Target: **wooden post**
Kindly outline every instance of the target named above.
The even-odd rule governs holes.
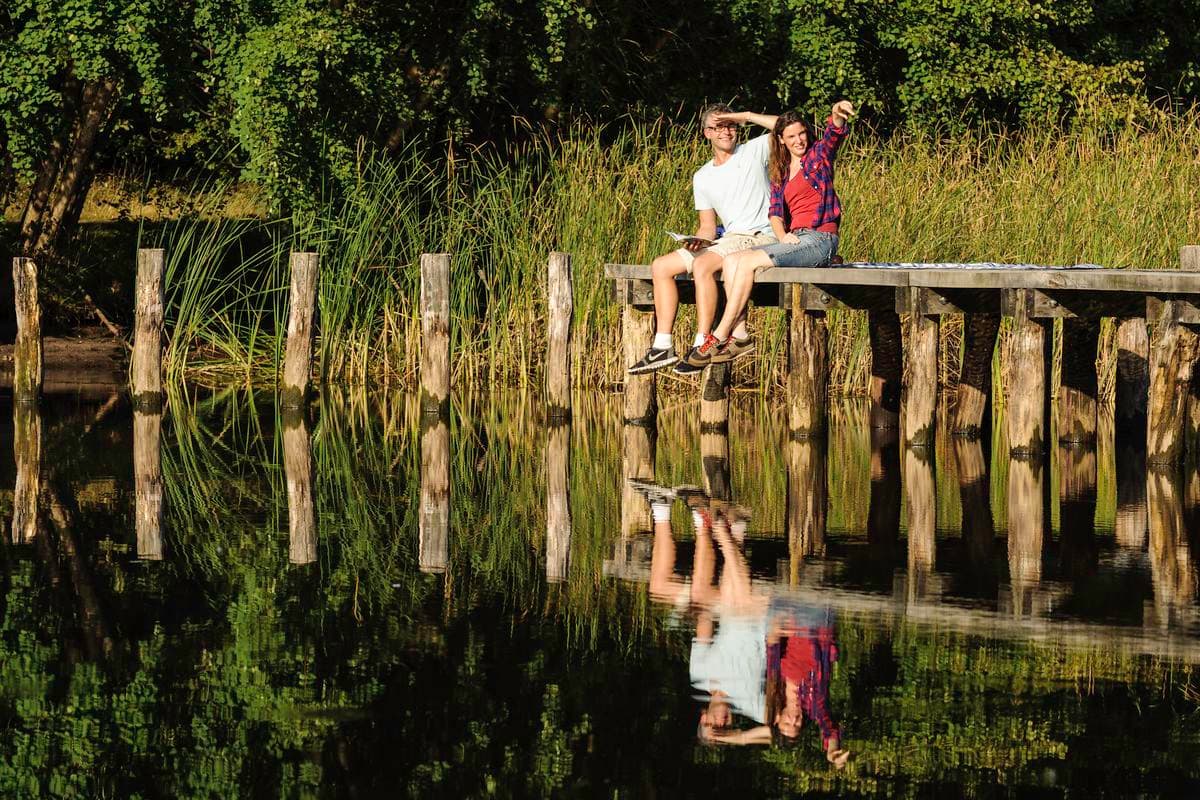
[[[1100,330],[1100,320],[1093,318],[1064,318],[1062,326],[1062,347],[1057,431],[1059,442],[1073,445],[1092,446],[1096,441],[1098,387],[1096,367],[1096,356]]]
[[[554,419],[564,419],[570,416],[572,403],[571,394],[571,328],[573,312],[572,277],[571,257],[568,253],[554,252],[549,256],[548,275],[548,344],[546,366],[546,399],[549,418]]]
[[[707,431],[720,431],[727,430],[729,419],[729,393],[731,373],[731,364],[727,362],[711,365],[704,369],[701,378],[700,429],[702,434]]]
[[[1187,531],[1184,525],[1182,499],[1182,486],[1178,475],[1169,472],[1153,471],[1147,475],[1147,493],[1150,565],[1158,623],[1167,628],[1180,609],[1191,607],[1196,593],[1196,571],[1191,558]]]
[[[317,560],[317,543],[316,520],[312,488],[313,470],[310,438],[304,408],[290,408],[283,411],[283,445],[284,467],[287,485],[289,534],[289,562],[297,565],[313,563]]]
[[[727,429],[722,428],[713,428],[700,434],[700,446],[704,479],[703,487],[707,495],[712,499],[726,501],[732,500],[732,493],[729,466],[729,441]]]
[[[40,409],[36,403],[26,402],[15,402],[13,406],[14,436],[14,454],[16,473],[13,500],[12,541],[17,544],[30,543],[36,536],[38,529],[38,509],[42,451],[41,446],[42,431]]]
[[[624,421],[651,425],[657,414],[656,379],[654,372],[638,375],[625,374],[624,397]],[[655,330],[654,314],[641,311],[630,305],[625,305],[622,311],[622,335],[624,354],[623,369],[640,359],[652,343]]]
[[[903,488],[907,511],[908,562],[907,581],[907,601],[912,602],[926,597],[930,592],[936,560],[936,515],[937,503],[935,475],[931,449],[906,447],[904,451],[904,473]]]
[[[826,430],[827,384],[828,367],[827,352],[827,328],[823,312],[810,312],[803,308],[800,286],[792,286],[790,290],[788,357],[788,377],[789,431],[792,438],[807,438],[823,436]]]
[[[1118,546],[1139,552],[1144,549],[1147,539],[1147,514],[1146,491],[1147,482],[1145,464],[1144,437],[1136,443],[1122,444],[1118,441],[1115,460],[1116,472],[1116,508],[1114,526],[1114,535]]]
[[[162,418],[161,401],[155,409],[153,399],[147,397],[144,403],[140,405],[135,402],[134,415],[134,467],[135,501],[136,553],[140,560],[162,560],[164,555],[163,538],[164,504],[164,490],[160,451]]]
[[[571,535],[571,521],[569,497],[570,471],[570,450],[571,424],[558,424],[550,427],[546,450],[547,507],[546,516],[546,580],[552,583],[565,581],[568,575]]]
[[[981,441],[964,437],[955,439],[954,445],[962,518],[962,535],[973,574],[977,576],[991,576],[992,562],[995,535],[994,522],[990,500],[990,483],[986,460]]]
[[[14,400],[18,402],[33,402],[40,396],[43,374],[42,337],[40,323],[40,309],[38,297],[37,266],[31,258],[13,258],[13,271],[15,310],[17,329],[14,351],[14,381],[13,388]]]
[[[1058,446],[1059,469],[1060,530],[1059,543],[1060,560],[1064,572],[1071,577],[1086,577],[1094,572],[1099,554],[1095,525],[1097,502],[1097,453],[1095,448],[1069,443]]]
[[[627,539],[638,533],[653,530],[650,508],[641,494],[629,485],[627,478],[636,478],[653,482],[655,475],[656,447],[658,432],[654,425],[624,424],[623,429],[621,488],[621,537]]]
[[[932,448],[936,437],[937,404],[938,396],[938,318],[920,313],[918,299],[919,289],[910,289],[911,295],[909,322],[908,354],[904,364],[904,396],[902,405],[904,417],[905,443],[907,447]]]
[[[825,444],[820,441],[791,439],[786,445],[788,472],[787,503],[787,530],[791,585],[798,585],[800,568],[804,558],[825,556],[825,546],[827,491],[827,478]]]
[[[1012,611],[1015,616],[1031,616],[1037,612],[1033,600],[1041,580],[1045,521],[1042,458],[1014,459],[1008,465],[1008,555],[1012,600]]]
[[[1117,364],[1115,395],[1115,424],[1119,435],[1132,432],[1139,440],[1139,448],[1144,446],[1147,421],[1147,408],[1149,385],[1149,340],[1146,321],[1143,317],[1120,319],[1116,330]]]
[[[1045,356],[1047,333],[1045,323],[1028,315],[1033,300],[1027,290],[1012,290],[1014,324],[1009,351],[1009,365],[1010,371],[1007,408],[1007,429],[1011,455],[1018,458],[1033,458],[1042,456],[1047,439],[1046,418],[1047,362]]]
[[[964,315],[963,353],[955,407],[951,431],[956,435],[974,439],[982,437],[990,419],[986,416],[990,409],[993,358],[1000,322],[999,314],[980,313]]]
[[[445,573],[449,563],[450,476],[450,435],[447,420],[440,415],[427,417],[422,423],[421,458],[421,501],[419,519],[419,544],[418,563],[420,571],[430,573]]]
[[[1174,301],[1162,302],[1162,316],[1158,319],[1151,347],[1147,437],[1147,462],[1156,467],[1176,467],[1181,463],[1184,452],[1184,425],[1191,376],[1197,348],[1196,333],[1174,320]]]
[[[284,366],[284,376],[281,402],[284,407],[298,407],[303,405],[307,396],[311,370],[311,355],[314,330],[313,326],[318,278],[318,254],[293,252],[290,256],[291,283],[290,288],[288,330]]]
[[[423,254],[420,259],[421,277],[421,304],[422,326],[420,379],[421,383],[421,406],[423,413],[447,417],[449,413],[451,377],[450,324],[450,256],[446,254]]]
[[[160,249],[138,249],[136,272],[134,341],[131,363],[131,376],[134,407],[152,411],[162,408],[162,348],[164,321],[164,251]]]
[[[901,402],[902,366],[902,333],[898,314],[893,311],[868,311],[868,332],[872,355],[871,382],[870,390],[872,404],[870,418],[871,427],[877,429],[898,428]]]

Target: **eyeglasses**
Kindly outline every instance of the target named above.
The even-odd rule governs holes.
[[[713,126],[705,126],[705,131],[720,131],[731,132],[737,130],[737,125],[732,123],[725,123]]]

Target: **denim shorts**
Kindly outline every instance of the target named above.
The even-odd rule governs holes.
[[[766,253],[775,267],[800,267],[828,265],[837,252],[839,237],[835,234],[809,230],[792,231],[799,239],[799,243],[780,243],[767,245],[756,248]]]

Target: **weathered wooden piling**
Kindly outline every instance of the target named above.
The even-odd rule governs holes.
[[[446,254],[423,254],[420,260],[421,282],[421,324],[420,385],[422,413],[446,417],[449,413],[451,377],[450,324],[450,256]]]
[[[1009,381],[1006,413],[1008,437],[1011,455],[1017,458],[1034,458],[1042,455],[1048,437],[1046,405],[1048,363],[1046,356],[1048,331],[1045,322],[1030,316],[1033,299],[1030,291],[1018,289],[1003,295],[1013,306],[1004,310],[1013,317],[1013,329],[1009,344]]]
[[[730,406],[729,398],[732,368],[730,363],[713,364],[704,369],[701,380],[700,429],[702,433],[710,430],[721,431],[728,429]]]
[[[1043,459],[1039,458],[1013,459],[1008,465],[1008,536],[1007,540],[1012,609],[1014,616],[1036,616],[1039,610],[1035,602],[1036,593],[1041,583],[1045,520]]]
[[[623,430],[621,489],[621,536],[626,539],[638,533],[652,530],[651,510],[645,499],[626,479],[633,478],[653,482],[655,475],[656,448],[658,433],[655,425],[625,424]]]
[[[313,469],[310,439],[305,409],[301,408],[284,408],[283,413],[283,455],[288,501],[289,562],[298,565],[313,563],[317,560],[317,533],[315,509],[313,495]]]
[[[1061,443],[1082,446],[1093,446],[1096,440],[1098,401],[1098,386],[1096,366],[1096,357],[1100,331],[1100,320],[1096,318],[1064,318],[1062,324],[1060,385],[1058,399],[1057,437]]]
[[[1156,621],[1160,627],[1168,627],[1177,616],[1180,610],[1192,606],[1196,595],[1197,581],[1196,569],[1191,556],[1187,530],[1184,525],[1181,480],[1174,472],[1155,470],[1147,475],[1147,494],[1149,551]]]
[[[729,468],[729,439],[727,430],[723,428],[713,428],[700,434],[700,447],[704,480],[703,485],[706,494],[711,498],[724,501],[732,501],[732,489]]]
[[[1147,518],[1145,452],[1144,434],[1140,439],[1123,444],[1119,438],[1117,439],[1115,463],[1116,469],[1116,507],[1114,525],[1114,537],[1119,547],[1139,552],[1144,549],[1147,539]]]
[[[991,313],[976,313],[964,315],[963,352],[951,430],[954,435],[974,439],[982,437],[989,421],[985,416],[990,409],[993,357],[1000,324],[1000,315]]]
[[[1130,433],[1137,438],[1139,447],[1144,447],[1147,421],[1147,407],[1149,387],[1149,339],[1146,320],[1142,317],[1119,319],[1116,328],[1116,342],[1117,354],[1114,422],[1119,436],[1124,433]]]
[[[573,314],[572,274],[571,255],[553,251],[548,259],[548,342],[546,364],[546,397],[548,418],[562,419],[570,416],[572,404],[571,395],[571,329]]]
[[[306,252],[293,252],[290,256],[290,268],[291,276],[287,335],[281,405],[294,408],[302,406],[307,398],[311,372],[312,347],[314,331],[313,320],[316,308],[319,267],[318,253]]]
[[[977,439],[964,436],[955,438],[954,445],[962,519],[962,536],[971,566],[977,574],[984,575],[991,573],[995,535],[994,522],[990,500],[990,478],[982,443]]]
[[[930,592],[936,560],[936,512],[937,508],[936,485],[932,452],[925,448],[905,447],[904,452],[904,474],[902,483],[907,513],[908,558],[907,563],[907,601],[912,602],[926,597]]]
[[[1179,311],[1175,300],[1152,304],[1157,308],[1154,336],[1151,340],[1147,436],[1147,462],[1157,468],[1175,468],[1181,463],[1184,453],[1185,418],[1193,366],[1197,352],[1197,334],[1177,319]]]
[[[642,424],[652,424],[657,414],[656,375],[652,372],[638,375],[625,374],[624,397],[624,421]],[[631,305],[624,305],[622,312],[622,338],[624,350],[623,368],[634,363],[643,356],[652,343],[655,330],[655,314],[639,310]]]
[[[565,581],[568,574],[572,526],[570,510],[570,452],[571,424],[558,424],[549,427],[545,458],[547,487],[546,536],[546,562],[545,569],[547,581],[553,583]]]
[[[422,423],[421,456],[421,501],[419,517],[419,537],[418,566],[423,573],[445,573],[449,564],[450,472],[450,434],[447,420],[440,416],[429,416]]]
[[[790,294],[788,355],[789,432],[792,438],[812,438],[822,436],[826,433],[828,384],[827,340],[828,334],[824,312],[804,310],[800,287],[791,287]]]
[[[938,356],[939,328],[938,317],[922,313],[920,300],[921,288],[910,288],[908,353],[904,360],[902,405],[904,420],[904,432],[906,447],[933,448],[936,430],[938,389]]]
[[[825,442],[819,440],[791,439],[786,445],[787,467],[787,512],[786,527],[789,550],[789,581],[792,586],[798,584],[800,568],[805,558],[822,557],[825,553],[826,512],[828,498]]]
[[[15,544],[31,543],[37,534],[38,526],[39,490],[42,458],[42,430],[40,410],[36,402],[16,402],[13,406],[14,436],[13,444],[16,473],[13,501],[12,540]]]
[[[154,411],[162,407],[162,348],[164,324],[164,251],[160,249],[139,249],[137,253],[137,268],[135,282],[135,309],[134,340],[130,369],[134,407]]]
[[[164,510],[164,487],[161,460],[161,431],[163,414],[161,404],[150,401],[134,406],[134,468],[136,555],[141,560],[160,560],[164,557],[163,534]]]
[[[43,362],[37,270],[35,262],[27,258],[13,258],[13,279],[17,330],[14,348],[14,374],[13,393],[15,402],[33,402],[40,396],[43,376]]]
[[[872,354],[871,382],[870,389],[871,401],[870,424],[872,428],[881,429],[898,428],[900,416],[903,359],[901,326],[898,314],[893,311],[868,310],[868,332]]]
[[[1067,441],[1057,446],[1060,508],[1059,559],[1067,575],[1084,578],[1095,570],[1099,553],[1095,527],[1097,500],[1097,452],[1095,448]]]

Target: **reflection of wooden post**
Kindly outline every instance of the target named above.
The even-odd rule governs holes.
[[[1001,317],[995,313],[967,314],[964,319],[963,350],[960,379],[951,430],[957,435],[973,438],[981,437],[985,428],[985,419],[991,398],[993,357]]]
[[[445,417],[449,411],[451,381],[450,320],[450,256],[446,254],[422,254],[421,259],[421,313],[422,325],[420,378],[422,411]]]
[[[990,503],[990,483],[982,444],[976,439],[958,438],[954,442],[962,515],[962,534],[970,563],[980,572],[990,569],[995,532],[993,516]]]
[[[701,433],[700,444],[705,492],[710,497],[717,500],[730,501],[732,497],[729,469],[729,440],[727,431],[723,429],[715,429]]]
[[[160,249],[139,249],[137,253],[137,264],[135,300],[134,342],[130,367],[134,407],[153,411],[161,407],[162,395],[162,349],[164,318],[164,251]]]
[[[561,424],[550,427],[546,452],[547,501],[546,577],[549,582],[560,582],[566,579],[568,570],[571,535],[571,521],[569,501],[571,425]]]
[[[803,309],[801,286],[795,286],[790,289],[791,302],[789,315],[788,368],[789,431],[792,437],[803,438],[823,435],[826,428],[827,387],[828,366],[827,357],[827,328],[823,312],[810,312]]]
[[[570,341],[573,310],[571,258],[568,253],[554,252],[549,256],[548,277],[548,306],[549,316],[546,365],[546,383],[548,415],[553,419],[569,418],[571,410],[571,345]]]
[[[702,432],[710,430],[726,430],[729,422],[729,392],[731,373],[731,363],[712,364],[703,371],[701,381],[700,428]]]
[[[19,544],[31,542],[36,537],[38,526],[38,508],[41,462],[41,423],[40,410],[36,403],[16,402],[13,407],[14,431],[14,452],[16,475],[13,499],[12,541]]]
[[[1099,336],[1099,319],[1064,318],[1062,329],[1062,346],[1060,391],[1058,401],[1058,438],[1061,442],[1082,445],[1092,445],[1095,441],[1097,425],[1097,393],[1096,353]]]
[[[1183,520],[1182,487],[1176,474],[1152,470],[1147,477],[1147,494],[1150,560],[1158,623],[1165,628],[1169,625],[1175,611],[1192,604],[1196,590],[1196,577]]]
[[[1036,458],[1026,460],[1014,459],[1009,462],[1008,487],[1008,557],[1014,616],[1022,616],[1034,614],[1033,596],[1041,581],[1044,534],[1044,520],[1042,459]]]
[[[898,428],[900,407],[902,375],[902,333],[898,314],[893,311],[868,311],[868,331],[872,355],[871,386],[871,427],[877,429]]]
[[[910,306],[908,352],[904,365],[903,382],[904,397],[902,402],[905,442],[908,447],[933,447],[936,430],[938,387],[938,354],[939,328],[938,317],[920,313],[918,299],[919,289],[911,289],[912,299]]]
[[[930,451],[907,447],[904,450],[904,473],[903,488],[908,518],[908,602],[926,597],[935,565],[936,555],[936,486],[933,461]]]
[[[283,414],[283,449],[285,474],[287,483],[289,531],[289,561],[294,564],[306,564],[315,562],[317,557],[316,521],[312,488],[313,474],[310,439],[304,410],[300,408],[286,409]]]
[[[311,371],[311,357],[314,329],[312,324],[315,311],[318,276],[318,253],[293,252],[290,256],[290,269],[291,275],[287,337],[284,365],[284,375],[281,402],[284,407],[297,407],[303,404],[307,395]]]
[[[1098,545],[1095,535],[1095,519],[1097,500],[1097,454],[1095,448],[1070,445],[1064,446],[1058,446],[1059,465],[1060,503],[1060,557],[1069,575],[1080,576],[1091,574],[1094,570],[1098,553]]]
[[[1146,427],[1149,380],[1149,342],[1146,321],[1143,317],[1123,319],[1119,322],[1116,333],[1117,363],[1115,394],[1115,422],[1119,435],[1129,431],[1144,443]]]
[[[1157,321],[1150,357],[1150,387],[1148,407],[1147,456],[1149,463],[1158,466],[1176,466],[1182,461],[1184,450],[1184,422],[1193,365],[1196,355],[1196,333],[1173,319],[1175,302],[1168,301],[1161,304],[1163,313]]]
[[[825,445],[819,440],[792,440],[787,443],[788,482],[787,499],[787,531],[790,560],[790,584],[798,584],[800,565],[805,557],[823,556],[825,552],[827,485]]]
[[[655,427],[627,423],[623,428],[623,439],[621,485],[621,537],[628,537],[640,532],[653,530],[649,506],[642,495],[628,484],[627,478],[635,478],[648,481],[654,481],[657,434]]]
[[[624,417],[626,422],[651,423],[657,414],[657,405],[655,375],[651,372],[639,375],[626,374],[624,390]],[[627,304],[622,311],[622,334],[625,366],[632,364],[642,357],[653,341],[655,322],[655,315],[637,309]]]
[[[38,296],[37,269],[34,260],[25,258],[14,258],[13,263],[13,275],[17,331],[14,349],[14,382],[13,387],[14,399],[20,402],[36,400],[41,391],[43,371],[42,340]]]
[[[155,400],[147,398],[146,407],[134,407],[134,467],[135,501],[136,552],[138,558],[148,560],[162,560],[164,553],[163,542],[164,492],[160,450],[162,418],[161,404],[159,409],[150,408]]]
[[[1118,446],[1115,460],[1116,472],[1116,508],[1114,526],[1115,539],[1119,546],[1141,552],[1146,543],[1147,531],[1146,478],[1145,453],[1141,445],[1145,440],[1139,440],[1139,446]]]
[[[899,439],[897,431],[893,429],[876,429],[872,432],[871,447],[870,495],[867,526],[868,541],[876,556],[884,560],[891,560],[895,555],[895,548],[899,533],[901,504]]]
[[[1041,320],[1030,318],[1028,314],[1032,299],[1027,290],[1014,290],[1015,307],[1012,311],[1014,319],[1013,329],[1009,350],[1010,373],[1006,414],[1010,451],[1013,456],[1028,458],[1041,456],[1047,437],[1045,426],[1045,399],[1047,384],[1047,365],[1045,357],[1045,345],[1048,340],[1046,327]]]
[[[450,434],[447,420],[439,416],[435,418],[427,418],[423,424],[421,448],[422,467],[421,476],[421,495],[419,541],[419,567],[422,572],[444,573],[449,565],[450,467]]]

